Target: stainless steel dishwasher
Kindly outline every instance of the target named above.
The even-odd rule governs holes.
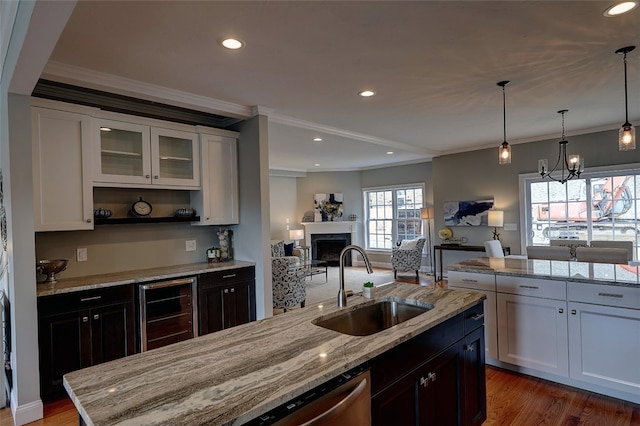
[[[190,277],[175,280],[145,284],[139,287],[140,336],[140,351],[145,351],[192,338],[198,336],[196,296],[197,292],[197,281],[195,277]]]
[[[371,425],[371,406],[370,373],[367,367],[363,365],[355,368],[303,394],[299,397],[284,404],[247,423],[247,425],[276,425],[281,426],[285,425],[324,426],[347,425]]]

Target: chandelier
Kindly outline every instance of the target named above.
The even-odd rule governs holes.
[[[558,158],[554,167],[550,170],[549,168],[547,159],[540,159],[538,162],[538,171],[542,178],[549,178],[549,179],[563,184],[572,179],[580,176],[584,169],[584,159],[577,155],[569,155],[567,159],[566,149],[568,142],[565,137],[564,114],[569,111],[566,109],[558,111],[562,116],[562,138],[559,142],[559,151]],[[560,172],[559,176],[555,176],[551,175],[557,170]]]

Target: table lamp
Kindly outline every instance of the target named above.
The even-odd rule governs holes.
[[[488,226],[494,226],[493,237],[494,240],[499,240],[499,234],[497,231],[497,227],[502,227],[504,223],[503,216],[504,211],[494,210],[488,210]]]
[[[296,247],[300,247],[300,240],[304,239],[304,230],[302,229],[298,229],[294,230],[289,230],[289,235],[290,239],[295,241],[295,245]]]

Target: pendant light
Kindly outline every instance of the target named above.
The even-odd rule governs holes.
[[[563,184],[572,179],[580,176],[584,169],[584,159],[577,155],[570,155],[567,159],[566,149],[568,142],[565,138],[564,116],[568,109],[564,109],[557,112],[562,115],[562,137],[559,143],[559,152],[557,161],[553,169],[549,170],[547,159],[542,159],[538,161],[538,171],[542,178],[549,178],[549,179]],[[558,169],[558,165],[561,167],[559,176],[555,177],[551,175]]]
[[[511,148],[506,139],[506,109],[505,86],[511,81],[501,81],[496,84],[502,88],[503,102],[503,142],[499,149],[499,164],[511,164]]]
[[[623,55],[624,69],[625,100],[625,122],[619,131],[619,151],[635,150],[636,146],[635,127],[628,121],[628,107],[627,84],[627,54],[635,49],[635,46],[629,46],[618,49],[615,53]]]

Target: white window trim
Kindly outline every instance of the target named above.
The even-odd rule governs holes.
[[[426,191],[426,186],[425,182],[418,182],[414,183],[409,183],[389,185],[368,187],[363,187],[362,189],[363,211],[365,216],[363,221],[364,231],[364,240],[367,252],[376,253],[374,252],[383,253],[391,253],[392,249],[376,248],[369,248],[369,239],[368,224],[369,220],[368,213],[368,202],[367,193],[371,191],[381,191],[401,189],[416,187],[420,187],[422,191],[423,203],[425,203]],[[394,207],[394,213],[395,211],[395,206]]]

